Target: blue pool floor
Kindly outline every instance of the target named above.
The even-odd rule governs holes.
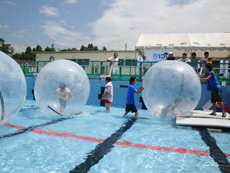
[[[49,116],[42,112],[34,100],[27,100],[19,114],[10,121],[8,125],[0,127],[0,172],[28,173],[35,172],[63,173],[74,169],[78,165],[84,164],[89,155],[103,143],[103,145],[99,151],[103,152],[110,147],[108,151],[98,162],[89,168],[89,173],[138,173],[142,172],[146,173],[159,172],[220,172],[220,162],[216,161],[210,155],[210,148],[204,141],[198,130],[189,128],[178,127],[175,123],[175,119],[160,119],[154,116],[147,110],[139,110],[139,117],[144,117],[148,119],[137,119],[115,142],[112,147],[104,145],[103,141],[111,138],[112,133],[119,136],[120,132],[119,129],[123,129],[127,125],[134,115],[130,113],[127,118],[122,117],[125,108],[111,107],[111,113],[107,113],[104,107],[89,105],[85,105],[79,114],[72,116],[65,116],[66,120],[59,116]],[[209,132],[211,136],[215,139],[217,145],[226,157],[230,155],[229,141],[230,133]],[[23,132],[26,127],[31,127],[24,132]],[[36,126],[42,124],[48,124],[43,126]],[[230,158],[227,158],[228,163]]]

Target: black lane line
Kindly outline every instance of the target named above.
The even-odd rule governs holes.
[[[228,161],[227,157],[218,146],[214,137],[211,136],[206,127],[195,127],[196,130],[200,132],[201,138],[206,144],[210,149],[210,155],[214,160],[214,161],[218,163],[220,171],[223,173],[229,173],[230,171],[230,165]],[[224,145],[228,145],[227,143]]]
[[[82,163],[78,165],[72,170],[68,171],[71,173],[87,173],[90,169],[90,168],[98,163],[106,154],[110,152],[115,145],[114,145],[122,136],[128,129],[130,129],[137,119],[134,117],[133,117],[124,122],[121,127],[110,136],[101,143],[96,146],[96,148],[89,153],[85,161],[85,162]]]
[[[9,134],[3,135],[0,136],[0,139],[11,137],[22,134],[26,132],[33,131],[35,128],[42,127],[53,124],[64,121],[65,120],[76,118],[77,117],[68,117],[64,118],[60,118],[55,120],[53,120],[49,122],[38,125],[32,126],[26,127],[28,128],[21,129],[17,132]],[[83,112],[76,114],[75,115],[81,114]]]
[[[48,107],[46,108],[48,108],[57,114],[61,116],[64,116],[58,112],[48,105]]]

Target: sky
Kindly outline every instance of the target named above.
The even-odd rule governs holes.
[[[24,52],[27,46],[35,47],[39,44],[43,49],[47,46],[51,47],[52,43],[57,50],[69,48],[75,48],[80,49],[81,45],[87,46],[91,42],[101,50],[104,45],[109,50],[124,50],[127,42],[127,50],[134,50],[140,34],[162,33],[203,33],[230,32],[230,0],[0,0],[0,37],[15,48],[15,52]]]

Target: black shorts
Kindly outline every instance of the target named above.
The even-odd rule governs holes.
[[[130,112],[130,110],[133,114],[133,112],[137,112],[137,110],[135,104],[132,105],[126,104],[126,109],[125,110],[126,112]]]
[[[222,102],[222,92],[221,88],[217,88],[219,89],[213,90],[211,92],[211,103]]]
[[[62,99],[59,99],[60,105],[64,107],[65,108],[67,103],[68,102]]]

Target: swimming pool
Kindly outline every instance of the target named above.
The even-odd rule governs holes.
[[[112,113],[107,113],[104,107],[89,105],[85,105],[81,112],[73,116],[55,116],[51,117],[43,113],[34,100],[27,100],[19,114],[6,125],[1,127],[0,134],[0,172],[28,173],[35,172],[61,173],[70,171],[75,172],[104,173],[131,173],[174,172],[228,172],[229,168],[230,150],[228,142],[229,142],[230,132],[213,132],[209,131],[205,128],[187,128],[177,127],[174,119],[159,119],[151,114],[148,110],[139,110],[141,119],[135,119],[131,113],[127,118],[121,117],[124,113],[124,108],[112,107]]]

